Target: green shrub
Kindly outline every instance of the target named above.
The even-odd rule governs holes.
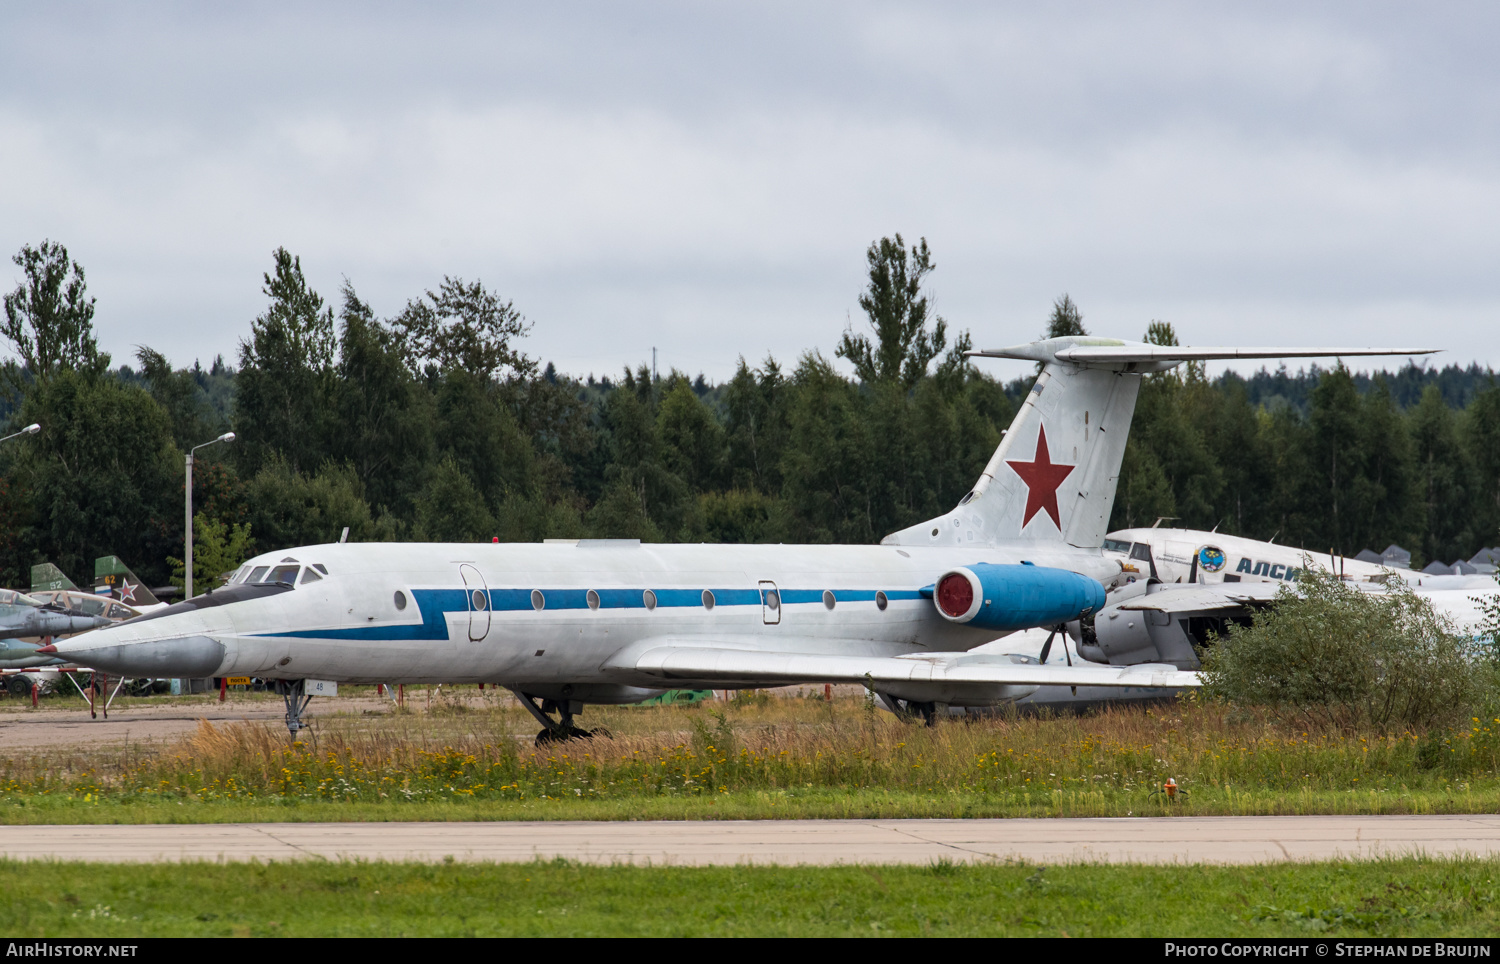
[[[1234,629],[1209,650],[1205,663],[1205,697],[1263,707],[1284,721],[1382,730],[1451,725],[1471,716],[1489,679],[1472,648],[1429,603],[1402,585],[1380,593],[1366,593],[1323,571],[1309,570],[1295,592],[1284,586],[1275,605],[1256,614],[1250,627]]]

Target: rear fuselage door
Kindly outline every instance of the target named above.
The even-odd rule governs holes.
[[[471,564],[460,564],[460,571],[465,585],[469,618],[469,640],[476,641],[483,639],[489,632],[491,620],[491,602],[485,581],[477,569]]]
[[[776,625],[780,622],[782,603],[778,588],[774,582],[769,580],[762,580],[758,583],[763,609],[763,622],[768,625]]]

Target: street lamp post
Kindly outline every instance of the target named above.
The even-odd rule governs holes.
[[[0,438],[0,442],[6,441],[15,438],[26,435],[31,435],[39,432],[41,427],[38,423],[34,423],[11,435]]]
[[[235,441],[235,432],[227,432],[215,439],[193,447],[185,456],[186,465],[185,512],[184,599],[193,598],[193,473],[195,454],[198,449],[221,442],[229,443]]]

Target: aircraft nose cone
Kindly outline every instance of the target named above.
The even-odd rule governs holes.
[[[175,677],[209,677],[217,675],[225,656],[225,648],[222,643],[204,635],[180,638],[122,643],[115,645],[73,649],[64,643],[63,648],[51,647],[61,655],[81,665],[124,676],[160,678]]]

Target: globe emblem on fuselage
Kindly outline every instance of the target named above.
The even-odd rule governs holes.
[[[1226,555],[1222,549],[1214,546],[1205,546],[1198,549],[1197,558],[1199,569],[1209,573],[1216,573],[1223,569],[1226,563]]]

